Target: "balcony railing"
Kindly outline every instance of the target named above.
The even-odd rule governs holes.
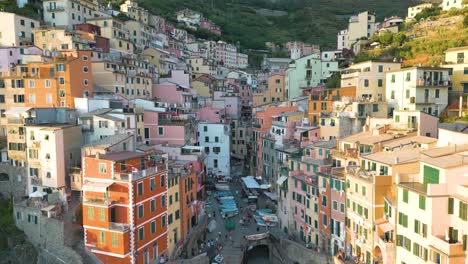
[[[424,87],[438,86],[442,87],[446,86],[450,86],[450,84],[451,84],[449,80],[418,80],[417,82],[417,86]]]
[[[464,242],[458,242],[447,241],[442,237],[432,236],[430,240],[430,244],[435,248],[441,251],[449,256],[462,255],[464,254],[463,243]]]
[[[57,12],[61,11],[65,11],[65,7],[61,6],[48,6],[47,9],[47,11]]]
[[[85,198],[83,202],[84,202],[84,204],[98,205],[103,206],[108,206],[112,204],[114,202],[109,198]]]
[[[109,229],[121,232],[125,232],[130,230],[130,226],[127,224],[121,223],[109,222]]]
[[[156,174],[167,170],[167,165],[165,164],[158,164],[160,165],[153,166],[143,170],[133,172],[125,173],[114,173],[114,179],[124,181],[133,181],[138,180],[142,178]]]

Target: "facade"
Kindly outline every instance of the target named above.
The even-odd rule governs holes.
[[[1,36],[0,41],[0,46],[21,46],[30,45],[34,44],[34,29],[40,27],[40,23],[39,20],[34,19],[27,17],[21,16],[14,13],[0,12],[0,19],[2,22],[0,26],[0,32]]]
[[[408,7],[408,13],[406,19],[409,20],[414,19],[416,15],[422,11],[423,10],[427,8],[431,8],[433,6],[432,3],[421,3],[421,4],[414,6]]]
[[[331,76],[333,72],[338,71],[338,62],[328,62],[322,61],[319,54],[313,54],[298,59],[289,64],[289,68],[286,70],[285,83],[285,96],[290,99],[296,98],[302,96],[305,88],[315,87],[323,84],[327,78]]]
[[[452,0],[454,1],[448,0],[443,0],[442,5],[441,3],[442,9],[443,11],[447,11],[453,8],[457,9],[461,9],[468,5],[465,2],[461,0]]]
[[[371,101],[385,101],[386,83],[386,72],[392,70],[399,70],[401,66],[400,63],[367,61],[365,62],[354,64],[347,68],[341,77],[341,87],[356,87],[356,99],[365,99]]]
[[[442,67],[452,69],[449,71],[450,79],[452,85],[452,89],[448,92],[455,95],[468,94],[468,46],[463,46],[465,47],[454,48],[446,50],[445,55],[445,63]]]
[[[162,162],[159,156],[153,153],[146,153],[125,151],[103,154],[97,154],[83,158],[83,215],[84,241],[86,248],[92,252],[102,263],[147,263],[158,260],[167,250],[167,165]]]
[[[54,27],[65,28],[72,31],[74,25],[83,23],[90,19],[103,16],[108,16],[107,14],[100,10],[99,6],[98,1],[94,0],[89,1],[81,0],[72,0],[74,1],[66,0],[52,1],[43,1],[42,3],[44,12],[43,17],[45,23],[50,26]]]
[[[120,11],[124,13],[129,17],[146,25],[148,25],[150,20],[150,16],[149,11],[137,5],[139,4],[135,1],[130,0],[126,0],[125,2],[120,5]]]
[[[371,37],[374,33],[375,29],[375,14],[369,13],[371,12],[366,11],[350,17],[347,29],[340,31],[337,36],[338,40],[337,41],[337,45],[338,49],[352,49],[352,47],[356,42],[362,38],[366,38],[367,39]]]
[[[126,54],[133,54],[135,51],[135,46],[131,38],[130,31],[125,27],[125,23],[115,17],[99,17],[87,19],[87,23],[101,27],[101,36],[109,39],[109,43],[110,51],[120,52]]]
[[[386,98],[389,104],[390,114],[395,110],[413,110],[422,111],[435,116],[439,116],[441,112],[445,109],[448,104],[448,87],[450,86],[449,75],[449,70],[445,68],[425,67],[413,67],[400,70],[390,71],[386,73]]]
[[[218,123],[212,123],[200,122],[198,125],[198,139],[199,145],[204,147],[207,155],[205,162],[208,174],[217,175],[230,176],[230,166],[231,144],[231,129],[228,124]]]

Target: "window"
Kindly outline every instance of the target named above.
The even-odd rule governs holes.
[[[327,196],[322,196],[322,206],[325,206],[326,208],[327,204]]]
[[[165,179],[165,175],[163,175],[165,174],[161,175],[161,187],[165,186],[166,180]]]
[[[35,102],[35,94],[30,94],[29,97],[29,102],[32,104],[36,103]]]
[[[215,142],[219,142],[219,137],[215,136]]]
[[[464,74],[468,74],[468,67],[465,67],[464,70]]]
[[[106,163],[99,163],[99,173],[107,173]]]
[[[65,78],[63,77],[59,77],[59,83],[60,85],[64,85],[65,83]]]
[[[435,98],[440,98],[440,91],[441,90],[437,89],[435,91]]]
[[[398,224],[403,226],[407,228],[408,226],[408,216],[400,212],[398,218]]]
[[[178,209],[175,213],[175,220],[178,220],[180,217],[180,212]]]
[[[144,208],[143,204],[141,205],[139,205],[138,208],[138,218],[143,218],[144,214]]]
[[[425,184],[438,184],[439,182],[439,170],[426,165],[424,165],[424,170],[423,168],[424,173],[423,182]]]
[[[360,191],[362,191],[362,195],[365,196],[366,196],[366,187],[364,186],[362,186],[362,190]]]
[[[334,210],[338,210],[338,202],[337,201],[333,201],[333,208]]]
[[[94,207],[88,207],[88,219],[90,220],[94,220]]]
[[[137,186],[137,193],[139,196],[143,195],[143,182],[139,182]]]
[[[151,178],[150,181],[150,189],[151,191],[155,190],[155,178]]]
[[[84,66],[83,68],[83,72],[87,73],[89,71],[87,66]]]
[[[101,221],[105,221],[105,209],[103,208],[99,208],[99,220]]]
[[[164,135],[164,127],[159,126],[158,129],[158,135],[162,135],[160,136]]]
[[[461,201],[459,201],[459,218],[465,221],[467,221],[468,211],[468,204]]]
[[[378,72],[383,72],[383,65],[378,65]]]
[[[421,195],[419,195],[419,208],[423,210],[425,210],[426,206],[426,197]]]
[[[156,222],[154,221],[152,221],[150,225],[150,230],[152,234],[156,232]]]
[[[377,104],[373,104],[373,112],[378,112],[379,110],[379,105]]]
[[[161,224],[163,228],[166,226],[166,216],[164,216],[166,215],[162,216],[161,220]]]
[[[401,116],[397,115],[395,117],[395,122],[400,122],[400,117]]]
[[[161,198],[161,207],[164,207],[162,208],[166,207],[166,199],[165,195],[162,195]]]
[[[105,245],[106,241],[105,240],[105,233],[101,231],[100,234],[99,239],[99,243],[103,245]]]
[[[364,87],[369,87],[369,81],[370,80],[366,79],[364,81]]]
[[[454,199],[452,198],[448,198],[448,214],[453,214],[454,212]]]
[[[204,132],[207,132],[208,131],[208,127],[206,126],[204,126],[203,129]]]
[[[408,72],[406,74],[406,81],[410,81],[411,79],[411,74],[412,73]]]
[[[392,90],[391,93],[391,99],[395,99],[395,91]]]
[[[209,142],[209,137],[207,135],[205,138],[205,142]]]
[[[51,86],[51,81],[49,80],[45,80],[45,86],[46,88],[50,88]]]
[[[408,195],[408,190],[403,190],[403,201],[406,203],[408,203],[408,199],[409,193]]]
[[[395,75],[396,74],[392,74],[391,78],[391,82],[394,83],[395,83],[395,78],[396,80]]]
[[[323,214],[323,225],[326,226],[328,225],[327,215],[325,214]]]
[[[138,231],[138,240],[140,241],[144,239],[144,227],[141,227]]]
[[[155,200],[153,199],[154,200],[150,200],[150,211],[153,212],[154,212],[156,208],[155,207]]]
[[[114,247],[118,247],[118,234],[116,233],[112,233],[112,246]]]
[[[52,94],[46,94],[46,104],[52,104]]]

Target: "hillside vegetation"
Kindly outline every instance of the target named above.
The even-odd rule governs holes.
[[[467,19],[468,13],[468,8],[461,10],[452,10],[448,12],[441,12],[436,10],[431,14],[425,15],[421,17],[419,22],[413,22],[403,25],[401,32],[396,34],[386,33],[379,36],[373,36],[368,43],[377,42],[381,43],[379,48],[367,51],[360,54],[354,58],[354,62],[357,62],[372,59],[383,59],[391,60],[395,58],[403,61],[403,66],[411,66],[420,64],[434,66],[439,65],[444,59],[444,52],[449,48],[468,45],[468,23]]]
[[[300,40],[311,43],[319,44],[326,48],[335,48],[337,32],[346,27],[349,16],[367,10],[376,13],[380,21],[386,16],[396,15],[405,16],[409,5],[419,4],[419,0],[332,0],[139,0],[140,5],[155,13],[174,20],[174,12],[186,8],[201,12],[207,17],[222,27],[224,40],[234,43],[239,42],[243,48],[254,49],[263,49],[265,42],[269,41],[280,44],[290,40]],[[267,15],[274,12],[265,12],[265,9],[284,11],[287,15]]]

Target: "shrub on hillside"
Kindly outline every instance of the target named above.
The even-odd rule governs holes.
[[[422,19],[427,19],[427,18],[436,16],[440,15],[441,11],[441,8],[437,6],[429,8],[427,8],[424,9],[419,13],[415,16],[415,20],[418,21],[419,21]]]

